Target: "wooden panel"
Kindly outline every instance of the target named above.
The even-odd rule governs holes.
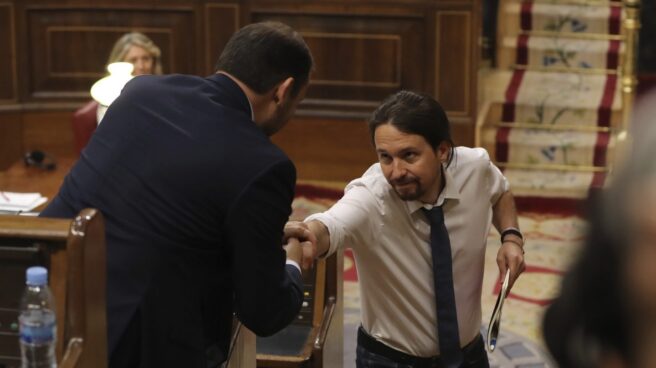
[[[205,74],[208,75],[215,72],[215,65],[220,54],[234,32],[240,28],[239,17],[239,5],[235,4],[205,4],[205,37],[206,41],[205,50]]]
[[[473,48],[471,26],[472,17],[469,11],[438,11],[436,18],[436,39],[437,45],[435,49],[436,55],[436,84],[435,89],[436,97],[450,116],[470,116],[473,103],[471,87],[472,53]]]
[[[312,180],[348,181],[362,175],[367,168],[377,160],[369,135],[366,122],[362,120],[336,120],[312,118],[294,118],[287,126],[274,136],[272,140],[288,154],[297,167],[297,179]]]
[[[0,102],[9,102],[14,101],[18,98],[17,94],[16,71],[16,52],[15,48],[14,15],[13,5],[9,3],[0,3],[0,45],[2,45],[0,48]]]
[[[312,80],[312,86],[336,86],[345,88],[352,87],[366,87],[399,88],[401,84],[401,39],[399,35],[387,34],[376,35],[360,34],[330,33],[302,32],[303,37],[311,50],[316,60],[327,61],[349,54],[349,58],[358,60],[360,64],[368,67],[358,68],[347,68],[342,62],[321,62],[316,64]]]
[[[23,149],[22,146],[22,132],[21,115],[16,112],[14,113],[4,113],[0,114],[0,170],[4,170],[10,166],[14,162],[21,157]]]
[[[475,130],[475,126],[468,120],[463,122],[457,121],[459,120],[450,119],[452,140],[456,146],[464,146],[473,147],[475,142],[474,136]]]
[[[346,16],[342,14],[326,13],[307,14],[284,12],[277,13],[269,11],[260,13],[254,10],[252,16],[252,21],[277,20],[290,25],[302,34],[313,54],[316,64],[307,96],[299,111],[300,115],[311,114],[318,115],[327,110],[333,116],[353,116],[364,117],[371,113],[382,99],[401,88],[427,92],[426,88],[432,84],[426,83],[424,70],[427,66],[427,55],[424,51],[426,41],[425,28],[425,18],[408,14],[372,16],[367,14],[350,14]]]
[[[114,42],[123,34],[130,31],[139,31],[148,35],[161,48],[164,71],[169,72],[191,73],[195,72],[194,41],[188,35],[194,34],[192,11],[178,10],[174,11],[160,10],[118,9],[39,9],[27,10],[27,26],[29,33],[28,68],[31,72],[28,93],[34,98],[63,98],[88,97],[88,90],[93,82],[104,75],[104,67]]]
[[[364,121],[386,96],[403,88],[433,94],[445,106],[452,122],[454,140],[459,144],[473,141],[473,124],[475,113],[477,44],[480,2],[472,0],[357,0],[199,0],[195,1],[175,0],[97,0],[92,4],[87,0],[0,0],[0,45],[8,44],[5,38],[14,43],[9,47],[0,47],[0,103],[2,107],[0,122],[10,120],[25,125],[24,129],[14,125],[3,128],[11,135],[23,137],[12,140],[0,136],[0,143],[13,142],[0,147],[0,165],[29,149],[44,149],[60,156],[71,150],[70,112],[89,98],[88,90],[93,82],[103,75],[105,63],[114,41],[124,32],[136,30],[149,34],[162,49],[165,73],[211,74],[220,51],[234,31],[247,23],[268,20],[282,21],[297,29],[304,36],[313,52],[316,64],[309,93],[297,113],[307,118],[294,121],[273,140],[282,143],[298,163],[301,177],[347,180],[358,176],[375,159]],[[9,96],[15,101],[2,101]]]
[[[230,343],[234,343],[233,350],[229,358],[230,359],[227,364],[227,368],[256,368],[256,335],[245,326],[241,325],[239,334],[238,334],[236,339]]]
[[[56,112],[39,112],[25,113],[23,116],[23,147],[25,151],[38,150],[43,150],[57,157],[64,156],[74,156],[73,134],[71,124],[71,119],[72,113],[65,111],[60,111]]]

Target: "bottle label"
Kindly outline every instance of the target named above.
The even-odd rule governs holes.
[[[20,340],[22,343],[33,344],[43,344],[53,342],[56,334],[55,315],[49,311],[39,311],[34,310],[22,313],[19,317],[20,329]]]

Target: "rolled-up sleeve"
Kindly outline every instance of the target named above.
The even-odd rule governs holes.
[[[508,181],[499,168],[492,163],[488,155],[487,158],[488,163],[487,172],[487,178],[490,202],[490,203],[495,204],[501,196],[504,193],[510,190],[510,186]]]
[[[324,257],[327,257],[334,253],[339,247],[348,247],[355,248],[360,244],[364,244],[368,243],[373,239],[372,220],[372,216],[375,217],[378,211],[375,197],[365,185],[351,183],[346,189],[343,198],[341,199],[327,211],[309,216],[304,220],[307,222],[315,220],[319,221],[325,225],[330,235],[330,248]]]

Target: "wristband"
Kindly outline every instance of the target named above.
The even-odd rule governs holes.
[[[521,232],[518,228],[512,227],[508,227],[501,232],[501,241],[503,244],[505,236],[510,234],[518,236],[522,241],[523,243],[524,239],[523,236]]]

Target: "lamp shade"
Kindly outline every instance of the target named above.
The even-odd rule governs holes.
[[[92,98],[101,105],[108,106],[118,97],[123,87],[132,77],[133,66],[131,63],[123,62],[108,64],[107,69],[111,75],[102,78],[93,84],[90,91]]]

